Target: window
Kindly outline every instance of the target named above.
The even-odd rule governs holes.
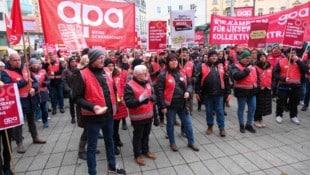
[[[168,13],[170,13],[172,9],[171,6],[168,6]]]
[[[263,10],[264,9],[260,8],[258,10],[258,16],[262,16],[263,14]]]
[[[274,8],[272,7],[270,8],[269,9],[269,14],[275,13],[274,12]]]
[[[213,5],[217,4],[217,0],[213,0],[212,3]]]
[[[161,13],[161,8],[159,7],[157,7],[157,13]]]
[[[183,10],[183,5],[179,5],[179,10]]]
[[[3,12],[0,12],[0,21],[3,21]]]
[[[285,5],[284,7],[283,5],[281,8],[281,11],[286,9]]]
[[[196,10],[196,5],[194,4],[190,4],[190,9],[192,10]]]

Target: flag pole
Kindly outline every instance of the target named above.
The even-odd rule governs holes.
[[[16,169],[13,155],[12,154],[12,150],[9,138],[7,131],[7,129],[4,130],[7,144],[8,150],[9,148],[9,154],[11,158],[11,162],[14,174],[15,175],[16,175]]]

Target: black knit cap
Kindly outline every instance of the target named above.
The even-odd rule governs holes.
[[[132,69],[134,69],[134,67],[143,63],[143,60],[139,58],[135,58],[132,63]]]
[[[114,66],[114,62],[111,60],[113,59],[107,58],[104,60],[104,67],[106,67],[110,64],[113,64]]]
[[[105,55],[105,54],[104,50],[97,48],[96,49],[92,49],[88,52],[89,64],[90,65],[94,62],[100,57],[98,56],[104,55]]]

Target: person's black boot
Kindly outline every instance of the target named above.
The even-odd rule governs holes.
[[[126,119],[124,117],[122,120],[122,128],[123,130],[127,130],[128,129],[127,126]]]

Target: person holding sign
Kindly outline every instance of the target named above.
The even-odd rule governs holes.
[[[288,55],[288,58],[284,58],[280,60],[273,70],[273,76],[278,82],[277,91],[276,112],[276,122],[280,124],[282,120],[284,108],[288,100],[288,105],[290,113],[290,117],[292,122],[298,125],[301,124],[297,116],[298,111],[297,107],[299,103],[299,99],[301,90],[301,75],[307,73],[307,68],[305,64],[300,60],[296,54],[296,49],[291,49]]]
[[[12,129],[10,129],[2,130],[6,128],[0,128],[0,142],[2,142],[2,145],[0,144],[0,153],[2,153],[2,155],[0,155],[0,174],[2,174],[2,173],[6,175],[13,175],[10,164],[11,160],[11,154],[10,156],[11,149],[10,151],[11,145],[11,135]],[[4,82],[0,81],[0,89],[3,88]],[[6,131],[8,134],[7,133],[8,138],[6,138]],[[0,73],[0,78],[1,76],[1,71]],[[2,147],[3,149],[2,151],[1,149]]]
[[[38,83],[34,77],[30,75],[30,73],[24,65],[22,65],[20,55],[18,54],[11,54],[9,57],[9,61],[6,66],[6,69],[2,73],[2,78],[3,82],[7,84],[12,83],[17,83],[19,91],[20,101],[21,99],[22,110],[27,120],[29,130],[33,139],[33,144],[44,144],[47,142],[39,138],[35,122],[34,115],[35,105],[38,105],[37,99],[35,95],[38,90]],[[26,151],[23,145],[22,126],[22,125],[13,128],[14,135],[13,133],[13,138],[17,144],[17,153],[25,153]]]
[[[105,54],[103,50],[99,49],[93,49],[88,52],[89,62],[88,66],[73,75],[72,89],[74,101],[81,107],[82,113],[81,119],[85,124],[87,132],[87,157],[88,173],[91,175],[97,175],[96,166],[96,153],[99,131],[102,130],[104,137],[108,167],[108,172],[119,174],[126,174],[124,169],[116,167],[115,152],[115,148],[113,138],[113,127],[114,123],[113,116],[116,112],[116,98],[115,91],[116,91],[112,76],[104,67]]]

